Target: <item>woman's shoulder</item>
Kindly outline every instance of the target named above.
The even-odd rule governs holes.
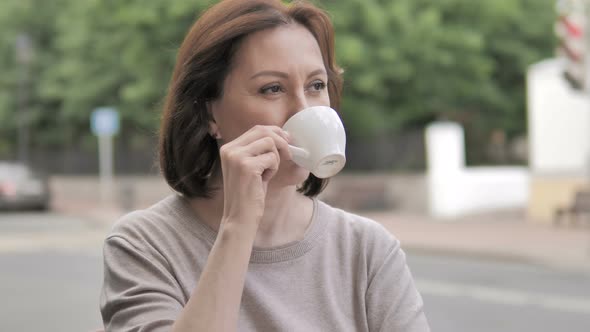
[[[319,213],[326,219],[330,234],[338,234],[339,237],[348,241],[352,241],[370,250],[374,250],[386,248],[390,249],[399,246],[399,240],[381,224],[370,218],[332,206],[324,202],[319,201]]]
[[[173,223],[177,223],[180,219],[178,208],[180,198],[176,195],[171,195],[164,198],[158,202],[147,208],[133,211],[121,216],[113,225],[107,239],[115,237],[122,238],[130,242],[143,241],[155,237],[161,237],[166,235],[166,233],[179,228]]]

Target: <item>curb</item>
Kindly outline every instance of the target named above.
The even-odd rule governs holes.
[[[529,265],[558,271],[587,274],[590,278],[590,254],[585,262],[556,262],[547,258],[537,257],[532,257],[528,255],[518,254],[510,254],[490,251],[449,248],[438,248],[415,245],[404,245],[402,241],[402,249],[409,254],[413,254],[435,256],[448,256],[489,261],[492,262],[498,262]]]

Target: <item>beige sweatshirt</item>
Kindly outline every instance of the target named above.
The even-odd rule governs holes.
[[[238,331],[429,331],[421,297],[417,291],[398,240],[376,222],[332,207],[318,200],[314,200],[314,214],[303,240],[278,247],[261,249],[255,247],[252,252],[243,292],[238,325]],[[104,281],[100,303],[100,307],[106,331],[168,331],[188,300],[198,281],[216,237],[216,232],[196,219],[184,198],[177,195],[171,195],[148,209],[130,213],[119,220],[105,241],[104,250]]]

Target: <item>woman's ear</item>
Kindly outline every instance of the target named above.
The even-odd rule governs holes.
[[[221,135],[217,126],[217,125],[214,120],[211,120],[209,123],[209,134],[214,138],[217,140],[221,139]]]
[[[214,110],[215,106],[210,102],[207,102],[206,105],[207,111],[209,115],[209,120],[208,124],[209,128],[209,134],[214,138],[217,140],[222,139],[219,129],[218,125],[215,119],[215,114]]]

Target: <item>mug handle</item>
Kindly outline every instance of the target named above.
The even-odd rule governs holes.
[[[296,158],[303,159],[307,159],[309,156],[309,152],[301,148],[290,145],[288,145],[289,150],[295,159]]]

